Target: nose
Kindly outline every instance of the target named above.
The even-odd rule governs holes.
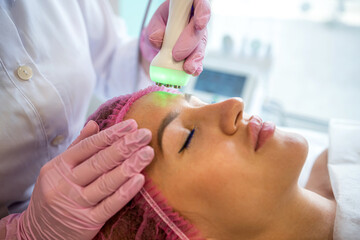
[[[221,112],[219,124],[220,124],[220,128],[224,131],[224,133],[231,135],[235,133],[237,130],[237,122],[242,120],[243,117],[244,105],[243,99],[239,98],[233,98],[219,103]]]
[[[209,111],[208,120],[212,121],[213,124],[218,124],[218,127],[226,134],[231,135],[236,132],[238,127],[237,123],[243,119],[243,115],[244,105],[243,99],[239,98],[232,98],[221,102],[205,106],[209,109],[206,110]]]

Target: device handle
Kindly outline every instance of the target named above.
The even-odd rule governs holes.
[[[166,27],[163,41],[162,46],[159,52],[155,57],[151,63],[152,66],[155,66],[183,71],[184,60],[179,62],[175,61],[172,55],[172,50],[175,44],[181,33],[189,22],[190,15],[193,2],[193,0],[170,0],[169,9],[169,14]]]

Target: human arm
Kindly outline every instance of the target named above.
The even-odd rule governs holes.
[[[113,126],[99,133],[98,128],[94,126],[94,122],[90,122],[81,133],[79,138],[63,153],[49,162],[42,168],[33,192],[29,206],[24,212],[10,215],[0,220],[0,239],[90,239],[95,236],[105,222],[128,202],[140,189],[144,182],[144,177],[139,173],[152,159],[154,154],[152,149],[147,145],[151,138],[151,133],[147,130],[142,129],[138,130],[136,122],[132,120],[128,120]],[[88,138],[79,140],[84,137]]]

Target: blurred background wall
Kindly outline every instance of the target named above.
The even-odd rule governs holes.
[[[253,96],[261,99],[259,107],[253,109],[254,113],[259,114],[266,120],[271,120],[281,125],[293,127],[300,127],[323,131],[327,131],[329,118],[343,118],[360,120],[360,0],[354,0],[211,0],[212,15],[209,27],[209,34],[206,60],[216,53],[235,61],[239,60],[239,68],[247,64],[247,59],[251,59],[266,63],[266,70],[259,70],[264,73],[259,80],[262,91],[262,96]],[[126,21],[129,34],[135,38],[139,35],[140,27],[148,0],[131,1],[127,0],[111,0],[114,10]],[[150,10],[148,21],[163,0],[153,0]]]

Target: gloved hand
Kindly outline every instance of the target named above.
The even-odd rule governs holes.
[[[173,57],[177,62],[185,59],[184,66],[184,71],[197,77],[203,71],[202,61],[204,57],[204,54],[207,41],[207,29],[206,27],[209,21],[211,9],[210,8],[210,4],[208,0],[194,0],[193,7],[194,5],[194,14],[190,20],[189,24],[184,29],[176,43],[172,51]],[[165,31],[169,10],[169,0],[166,0],[157,10],[154,14],[147,27],[142,32],[140,40],[140,47],[143,58],[145,58],[149,64],[156,55],[161,47]]]
[[[144,183],[144,176],[140,173],[151,161],[154,155],[154,150],[149,146],[145,146],[151,141],[151,132],[146,129],[138,129],[135,120],[127,120],[97,133],[98,129],[97,124],[92,121],[87,124],[77,140],[66,151],[43,166],[38,177],[28,208],[22,214],[12,214],[0,220],[0,237],[3,237],[6,230],[6,239],[92,239],[98,232],[107,220],[117,212],[140,190]],[[91,136],[83,140],[80,139]]]
[[[79,136],[72,142],[68,148],[68,149],[75,145],[86,138],[91,136],[99,132],[99,127],[97,123],[95,121],[91,120],[84,126],[84,127],[80,132]]]

